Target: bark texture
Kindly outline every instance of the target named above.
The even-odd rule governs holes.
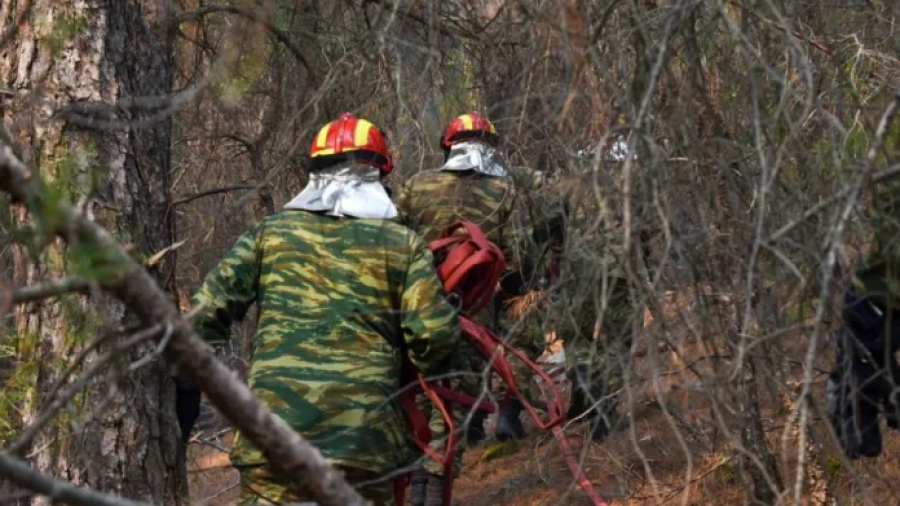
[[[166,111],[172,89],[173,61],[172,0],[48,0],[4,1],[0,16],[0,33],[14,33],[0,48],[0,85],[14,95],[4,101],[3,119],[26,163],[38,169],[45,180],[78,205],[86,215],[112,229],[140,255],[149,256],[174,242],[174,221],[170,213],[170,149],[171,125]],[[59,418],[31,443],[32,464],[49,475],[101,491],[160,504],[186,503],[187,485],[182,456],[178,449],[178,427],[174,415],[174,389],[164,362],[157,360],[115,381],[95,381],[70,416]],[[21,426],[29,424],[49,400],[49,388],[59,377],[68,358],[107,327],[136,324],[125,317],[124,306],[112,298],[97,294],[87,298],[71,296],[60,302],[47,301],[19,306],[16,313],[19,373],[32,375],[36,389],[20,392]],[[55,240],[36,261],[24,247],[14,252],[16,285],[30,285],[71,272],[74,258],[84,254]],[[177,293],[173,287],[174,255],[170,253],[150,270],[168,293]],[[116,366],[122,368],[150,350],[135,349]],[[17,218],[24,223],[25,210],[17,210]]]

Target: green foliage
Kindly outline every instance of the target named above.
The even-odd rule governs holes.
[[[869,147],[869,140],[867,132],[858,124],[849,130],[847,138],[844,143],[843,148],[842,158],[849,161],[856,160],[860,160],[864,158]]]
[[[59,13],[51,22],[39,25],[37,31],[39,40],[42,44],[46,44],[50,51],[51,56],[55,57],[76,37],[86,32],[88,28],[87,18],[81,15],[76,15],[64,11]]]
[[[900,120],[895,119],[893,123],[892,123],[885,136],[884,145],[884,155],[889,162],[895,161],[900,155]]]
[[[86,344],[96,333],[98,326],[95,321],[95,316],[89,307],[85,307],[81,302],[79,298],[75,296],[67,296],[59,298],[58,302],[65,321],[66,330],[63,335],[64,339],[64,345],[67,347],[75,347],[79,345]]]
[[[713,476],[714,481],[718,483],[728,483],[734,481],[736,477],[735,469],[731,460],[727,460],[723,457],[719,457],[722,459],[720,466],[716,467]]]
[[[93,140],[80,138],[77,146],[68,149],[64,147],[69,139],[65,136],[51,149],[43,143],[36,149],[36,163],[41,169],[41,189],[38,193],[37,201],[26,203],[31,210],[32,220],[26,224],[14,224],[12,216],[8,217],[10,234],[15,242],[25,246],[31,258],[38,258],[52,239],[55,232],[60,229],[65,222],[68,205],[93,192],[102,183],[103,169],[96,163],[98,151]],[[0,217],[6,224],[7,220],[1,212]]]

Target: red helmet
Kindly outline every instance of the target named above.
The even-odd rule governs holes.
[[[320,129],[313,142],[310,151],[313,169],[322,169],[347,160],[354,160],[359,163],[369,165],[377,168],[384,174],[390,173],[393,168],[393,164],[384,135],[375,125],[348,112],[344,112],[338,119],[327,124]]]
[[[477,112],[470,112],[457,117],[451,121],[441,139],[441,144],[443,148],[448,149],[453,145],[459,142],[474,140],[485,142],[495,147],[499,142],[499,137],[496,129],[492,123],[484,116]]]

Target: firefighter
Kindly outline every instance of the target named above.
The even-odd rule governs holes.
[[[827,401],[831,421],[846,455],[852,459],[879,456],[882,451],[882,437],[879,421],[880,415],[884,413],[889,429],[900,429],[900,403],[897,396],[900,373],[900,310],[900,199],[900,181],[891,179],[875,183],[873,200],[868,211],[873,225],[874,235],[869,249],[853,268],[850,285],[844,294],[842,313],[843,326],[837,339],[836,365],[829,375],[827,386]]]
[[[210,344],[221,345],[228,339],[231,324],[243,318],[252,303],[260,310],[248,386],[265,405],[316,446],[352,483],[371,482],[358,488],[362,495],[376,504],[393,504],[392,482],[384,476],[417,460],[419,450],[410,444],[402,411],[391,399],[401,386],[398,353],[407,353],[411,362],[427,375],[450,373],[453,359],[462,341],[456,309],[447,301],[433,265],[432,255],[421,238],[395,220],[397,211],[380,180],[394,167],[382,132],[369,121],[346,113],[321,128],[311,145],[312,170],[308,185],[280,211],[245,232],[205,279],[193,299],[193,305],[204,304],[195,318],[195,330]],[[241,504],[270,504],[309,500],[304,491],[296,490],[264,462],[262,454],[238,434],[230,457],[240,472],[242,483]]]
[[[436,170],[424,171],[411,178],[402,188],[397,199],[403,222],[429,242],[437,238],[446,227],[459,220],[474,222],[481,228],[489,239],[502,249],[509,269],[500,284],[504,289],[498,295],[493,308],[472,317],[477,321],[499,332],[500,314],[509,297],[521,292],[521,276],[518,272],[516,245],[521,243],[519,231],[510,227],[511,218],[519,208],[518,192],[513,178],[499,155],[498,148],[500,139],[495,126],[480,112],[469,112],[452,119],[439,142],[444,154],[444,164]],[[501,440],[525,437],[520,416],[523,406],[516,398],[504,405],[499,415],[496,436]],[[471,395],[478,395],[484,387],[476,383],[486,362],[471,347],[468,356],[472,380],[463,388]],[[523,349],[535,360],[544,350],[543,336],[519,335],[513,344]],[[483,439],[484,414],[474,412],[466,433],[466,442],[470,445]],[[437,463],[428,462],[425,467],[433,476],[440,476],[443,471]],[[442,428],[434,416],[433,430],[437,432]],[[522,383],[527,387],[531,382],[526,376]],[[521,370],[520,362],[514,361],[514,366]],[[436,492],[428,495],[437,497]]]

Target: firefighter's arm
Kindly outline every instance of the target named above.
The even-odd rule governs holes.
[[[208,273],[192,300],[192,305],[197,311],[192,323],[199,336],[212,346],[221,346],[229,340],[232,323],[242,321],[250,306],[256,300],[259,283],[259,234],[263,226],[259,225],[243,234],[213,270]]]
[[[193,322],[194,329],[202,339],[214,346],[226,343],[230,336],[231,323],[242,320],[250,306],[256,298],[259,274],[257,257],[259,226],[242,235],[232,248],[212,271],[206,277],[202,285],[193,298],[193,307],[197,309]],[[201,392],[177,371],[173,374],[176,385],[176,414],[181,432],[183,445],[187,443],[200,412]]]
[[[447,300],[441,283],[434,268],[433,256],[420,239],[414,236],[411,244],[413,251],[406,275],[405,284],[401,298],[402,331],[408,355],[412,364],[427,375],[447,372],[453,357],[461,345],[461,336],[460,325],[456,310]]]

